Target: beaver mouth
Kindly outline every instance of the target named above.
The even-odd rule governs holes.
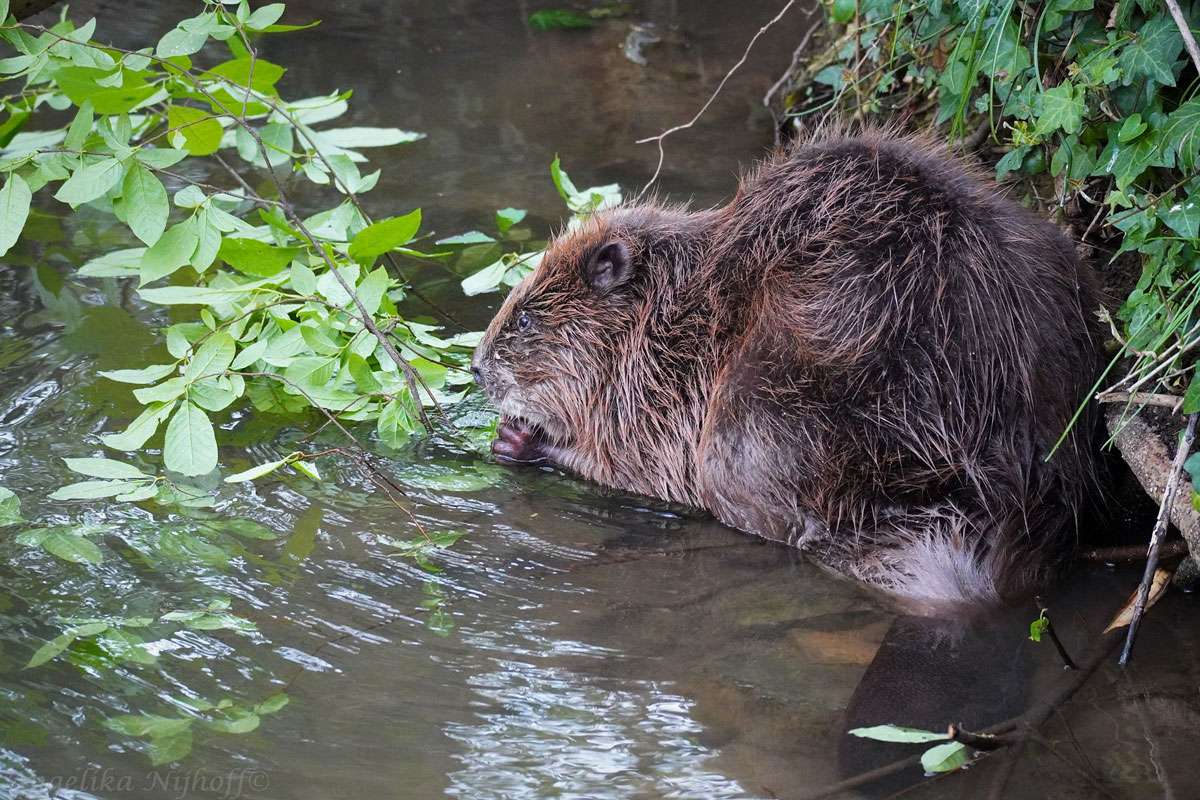
[[[497,430],[496,437],[492,443],[492,453],[498,462],[513,464],[538,465],[551,463],[551,450],[553,445],[545,429],[536,422],[522,417],[502,415]]]

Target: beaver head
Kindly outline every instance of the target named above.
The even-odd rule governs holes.
[[[671,351],[678,362],[681,345],[662,340],[667,329],[677,336],[680,326],[669,321],[673,301],[700,252],[695,214],[654,206],[635,206],[602,212],[553,240],[535,270],[514,288],[489,326],[475,354],[472,372],[502,416],[493,452],[503,462],[552,463],[610,484],[625,485],[622,474],[644,474],[641,455],[665,436],[677,436],[683,428],[655,418],[658,412],[676,415],[690,404],[678,392],[672,367],[663,363],[662,354]]]

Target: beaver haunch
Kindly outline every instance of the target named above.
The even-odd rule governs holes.
[[[800,144],[757,167],[725,208],[695,212],[658,205],[628,205],[602,213],[552,242],[538,268],[510,293],[476,352],[475,373],[503,417],[493,452],[504,461],[553,463],[606,485],[705,508],[730,526],[800,547],[835,569],[901,595],[927,601],[992,600],[1018,593],[1044,579],[1073,542],[1075,517],[1092,479],[1091,433],[1082,425],[1045,461],[1096,374],[1096,342],[1089,312],[1096,304],[1091,283],[1067,238],[1046,222],[1002,197],[940,147],[926,140],[869,132],[854,136],[828,135]]]

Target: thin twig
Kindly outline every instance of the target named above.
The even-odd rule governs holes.
[[[773,105],[774,97],[786,82],[793,77],[802,57],[806,53],[810,41],[816,32],[823,29],[823,24],[813,24],[802,38],[798,46],[794,49],[792,58],[788,68],[767,91],[763,98],[762,103],[772,117],[774,142],[777,147],[781,142],[781,119],[776,115]],[[805,17],[810,18],[815,12],[815,8]]]
[[[1200,49],[1191,31],[1187,20],[1176,0],[1164,0],[1183,38],[1187,50],[1198,73],[1200,73]]]
[[[1194,413],[1188,416],[1187,426],[1178,447],[1170,472],[1167,477],[1157,518],[1149,543],[1146,567],[1139,589],[1119,663],[1122,667],[1126,666],[1130,658],[1139,625],[1146,608],[1152,582],[1158,563],[1162,541],[1166,533],[1172,506],[1180,475],[1195,438],[1197,422],[1200,414]]]
[[[1144,406],[1148,405],[1168,408],[1174,413],[1178,412],[1183,403],[1184,397],[1175,395],[1141,392],[1109,391],[1097,394],[1096,399],[1099,403],[1128,403],[1133,405]]]
[[[667,136],[693,126],[713,103],[731,77],[746,61],[753,46],[762,35],[784,17],[797,0],[788,0],[781,10],[769,21],[758,30],[748,43],[741,57],[727,72],[704,104],[688,122],[670,128],[655,136],[637,140],[637,144],[656,142],[658,151],[658,160],[654,173],[638,194],[637,199],[645,195],[658,178],[664,162],[665,156],[663,141]]]
[[[1071,670],[1076,670],[1078,668],[1058,636],[1051,619],[1048,614],[1048,610],[1042,603],[1040,598],[1035,598],[1045,624],[1044,633],[1049,636],[1059,655],[1066,669]]]
[[[1146,547],[1141,545],[1129,545],[1090,549],[1077,554],[1077,560],[1099,563],[1112,563],[1126,561],[1141,561],[1146,559],[1148,555]],[[1160,559],[1169,559],[1186,556],[1189,552],[1187,543],[1182,540],[1173,540],[1161,544],[1159,554]]]

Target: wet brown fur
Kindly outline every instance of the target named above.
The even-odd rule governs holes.
[[[706,508],[728,525],[800,547],[840,571],[905,597],[926,601],[995,600],[1022,592],[1045,580],[1073,543],[1075,518],[1093,477],[1088,424],[1078,425],[1051,460],[1044,461],[1096,374],[1095,291],[1068,238],[1009,200],[941,147],[926,139],[870,130],[854,135],[826,132],[778,153],[745,177],[729,205],[697,213],[655,203],[609,209],[554,240],[537,270],[510,294],[476,354],[486,388],[507,422],[537,429],[541,453],[567,469],[610,486]],[[613,241],[625,244],[632,264],[616,285],[598,289],[586,279],[589,259]],[[514,322],[522,311],[532,322],[523,333]]]

